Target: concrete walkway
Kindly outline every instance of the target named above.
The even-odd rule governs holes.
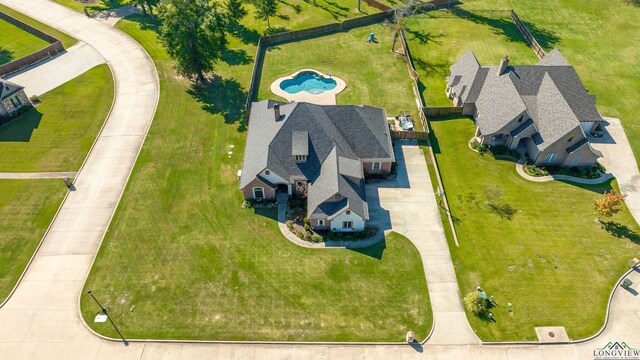
[[[43,94],[73,79],[94,67],[105,62],[104,58],[93,46],[81,41],[64,52],[46,61],[41,62],[10,75],[7,79],[24,86],[28,96]]]
[[[78,300],[86,277],[124,189],[155,113],[159,95],[159,83],[154,64],[140,45],[123,32],[48,0],[0,0],[0,2],[41,22],[65,32],[95,49],[110,66],[116,86],[113,108],[96,142],[75,182],[76,191],[70,192],[65,200],[17,289],[0,310],[0,359],[66,359],[95,358],[116,359],[134,355],[139,358],[144,346],[140,345],[128,348],[99,339],[87,330],[79,315]]]
[[[77,172],[39,172],[31,173],[26,172],[22,173],[0,173],[0,179],[61,179],[68,178],[72,179],[77,176]]]

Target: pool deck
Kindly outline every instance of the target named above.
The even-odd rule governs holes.
[[[302,69],[288,76],[280,77],[271,84],[270,89],[276,95],[284,98],[291,102],[305,102],[322,105],[336,105],[336,95],[346,88],[346,83],[341,79],[332,75],[331,78],[336,81],[336,86],[334,89],[326,91],[320,94],[312,94],[306,91],[303,91],[293,94],[288,93],[281,89],[280,85],[282,81],[293,79],[298,73],[309,71],[317,73],[325,77],[329,77],[330,76],[317,70],[311,69]]]

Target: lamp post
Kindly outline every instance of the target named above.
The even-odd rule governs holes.
[[[101,305],[101,304],[96,298],[93,294],[91,290],[87,290],[87,294],[91,296],[94,301],[98,304],[101,309],[102,313],[107,316],[107,318],[110,322],[122,340],[124,345],[128,347],[129,343],[124,337],[115,324],[112,320],[107,312],[107,309]]]

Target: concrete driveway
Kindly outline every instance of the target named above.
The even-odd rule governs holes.
[[[39,63],[24,69],[7,77],[7,79],[12,81],[25,87],[25,91],[28,96],[43,94],[73,79],[94,67],[105,62],[105,60],[99,52],[90,45],[84,42],[79,42],[62,53],[51,59]]]

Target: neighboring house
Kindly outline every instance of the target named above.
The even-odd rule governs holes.
[[[453,102],[453,106],[462,106],[462,115],[472,115],[478,127],[476,136],[482,144],[493,146],[504,146],[513,150],[520,148],[526,152],[531,160],[537,165],[555,165],[571,167],[593,166],[601,153],[591,147],[585,134],[594,132],[603,119],[595,107],[595,95],[590,95],[584,87],[575,70],[564,58],[556,48],[535,65],[527,66],[510,66],[508,56],[502,59],[499,66],[481,66],[471,50],[450,67],[451,74],[447,79],[446,93]]]
[[[24,87],[0,78],[0,124],[1,124],[19,114],[19,110],[25,107],[31,107],[32,105],[24,91]]]
[[[275,199],[277,191],[286,192],[290,196],[307,197],[307,216],[311,221],[311,227],[316,230],[349,231],[362,231],[369,216],[364,181],[368,175],[388,175],[395,160],[385,110],[368,106],[344,105],[317,105],[303,102],[287,103],[266,100],[252,104],[243,166],[240,178],[240,185],[245,199],[270,200]]]

